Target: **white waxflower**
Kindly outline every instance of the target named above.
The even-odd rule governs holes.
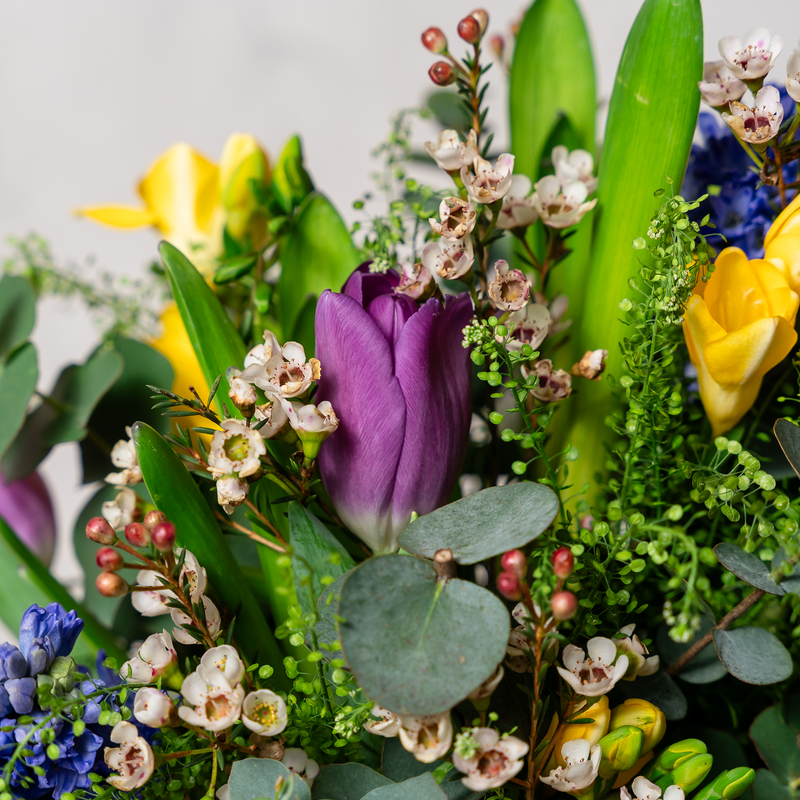
[[[244,701],[242,720],[247,728],[261,736],[275,736],[284,730],[288,721],[287,709],[283,698],[269,690],[263,689],[249,693]]]
[[[476,792],[484,792],[490,789],[500,787],[519,773],[525,763],[523,759],[530,748],[527,744],[514,736],[508,735],[501,738],[496,730],[488,728],[474,728],[459,735],[452,758],[454,766],[467,776],[461,780],[464,786]]]
[[[620,792],[620,800],[659,800],[662,796],[661,789],[655,784],[643,777],[639,776],[633,780],[632,787],[635,797],[633,799],[625,786],[621,787]],[[685,800],[685,794],[683,789],[677,785],[672,785],[667,788],[663,796],[663,800]]]
[[[475,131],[471,130],[466,142],[461,142],[457,132],[453,130],[444,130],[438,133],[437,142],[425,142],[424,147],[429,156],[434,159],[439,167],[445,171],[452,172],[460,170],[462,166],[471,164],[477,155],[477,141]]]
[[[585,202],[588,195],[587,185],[578,180],[572,181],[563,185],[555,175],[547,175],[536,183],[533,198],[534,205],[544,225],[558,229],[562,229],[578,223],[586,213],[595,207],[597,199]]]
[[[781,36],[771,36],[769,31],[764,28],[756,28],[745,34],[743,41],[735,36],[725,36],[719,42],[719,51],[725,64],[734,76],[742,80],[755,80],[764,77],[773,68],[775,59],[783,49],[784,42]]]
[[[437,274],[441,277],[448,280],[454,280],[462,278],[470,272],[474,260],[472,240],[467,237],[458,241],[452,241],[444,239],[427,243],[421,252],[421,261],[431,274]]]
[[[216,477],[231,475],[242,478],[255,474],[261,466],[260,457],[266,454],[266,446],[260,433],[250,428],[240,421],[228,419],[220,423],[223,430],[216,432],[212,438],[208,459],[208,470]]]
[[[123,664],[119,672],[121,679],[135,683],[147,683],[154,682],[160,677],[167,677],[177,670],[177,654],[175,650],[169,633],[165,630],[160,633],[150,635],[142,644],[133,658]]]
[[[477,213],[474,204],[457,197],[446,197],[440,204],[439,212],[440,220],[430,219],[431,228],[441,236],[450,240],[460,240],[471,233],[476,223]]]
[[[538,384],[532,391],[533,396],[543,402],[557,402],[566,398],[571,394],[571,375],[564,370],[560,369],[554,370],[551,359],[540,359],[530,369],[523,364],[521,372],[526,379],[533,375],[538,376]]]
[[[269,439],[277,437],[287,432],[288,428],[288,419],[284,405],[280,402],[280,398],[275,398],[260,406],[257,406],[255,410],[255,417],[257,421],[268,420],[265,424],[260,427],[258,431],[264,439]]]
[[[658,655],[650,656],[648,650],[638,637],[634,634],[635,624],[624,626],[620,631],[624,638],[613,639],[619,653],[623,653],[629,658],[629,666],[622,680],[632,681],[639,676],[648,676],[653,674],[659,669],[660,659]]]
[[[256,391],[252,385],[240,377],[241,373],[237,370],[233,370],[232,374],[228,377],[230,385],[229,397],[239,411],[248,419],[253,415],[254,408],[258,400]]]
[[[140,591],[132,592],[131,597],[133,607],[143,616],[150,617],[170,613],[167,603],[176,599],[173,592],[165,588],[159,579],[158,573],[150,570],[142,570],[137,573],[136,585],[141,587],[150,586],[154,587],[152,591]]]
[[[399,736],[402,746],[418,760],[423,763],[430,763],[443,757],[449,750],[452,743],[453,732],[450,711],[441,714],[424,716],[410,715],[400,715],[400,723]]]
[[[571,371],[573,375],[580,376],[590,380],[598,380],[604,371],[609,351],[602,349],[592,351],[587,351],[577,363],[573,367]]]
[[[490,697],[501,682],[504,676],[505,672],[502,664],[499,664],[495,670],[481,685],[471,692],[468,698],[472,700],[480,700]]]
[[[490,204],[502,199],[508,192],[511,184],[515,156],[507,153],[499,156],[493,169],[490,162],[476,155],[473,163],[474,175],[470,175],[469,167],[465,165],[461,167],[460,175],[469,196],[476,203]]]
[[[131,488],[123,487],[119,491],[114,501],[108,501],[103,503],[101,509],[101,513],[115,531],[122,530],[133,521],[133,516],[138,504],[138,496]]]
[[[578,695],[592,697],[606,694],[627,672],[629,660],[626,655],[618,655],[615,643],[610,639],[603,637],[594,637],[587,642],[588,658],[582,649],[570,644],[564,648],[562,656],[566,669],[557,666],[558,672]]]
[[[399,285],[395,288],[395,292],[405,294],[415,300],[421,300],[431,295],[436,287],[432,274],[421,261],[414,263],[404,261],[399,264],[401,271],[401,279]]]
[[[149,687],[139,688],[134,699],[133,715],[138,722],[152,728],[161,728],[168,724],[176,714],[173,702],[165,692]]]
[[[400,718],[388,710],[374,704],[371,710],[372,716],[378,719],[370,719],[363,723],[363,727],[369,732],[387,738],[393,738],[399,734],[401,726]]]
[[[796,103],[800,103],[800,51],[796,51],[789,58],[787,65],[786,90],[789,95]]]
[[[200,598],[206,590],[207,582],[207,574],[205,569],[200,565],[199,561],[194,554],[187,550],[179,550],[176,555],[179,559],[183,556],[183,562],[179,578],[179,582],[184,591],[188,590],[188,595],[193,603],[199,602]]]
[[[132,437],[131,429],[128,425],[125,429],[129,438],[125,440],[119,440],[112,449],[110,457],[113,465],[123,471],[118,473],[110,473],[105,479],[107,483],[114,485],[121,485],[125,486],[139,483],[143,481],[141,470]]]
[[[552,150],[551,157],[555,173],[561,184],[565,185],[574,181],[578,181],[584,184],[587,190],[587,194],[594,192],[597,187],[597,177],[593,175],[594,165],[593,157],[587,150],[577,149],[570,152],[566,146],[558,145]]]
[[[756,145],[768,142],[778,134],[784,113],[779,91],[775,86],[765,86],[756,94],[754,107],[749,107],[733,100],[730,104],[731,113],[723,112],[722,118],[740,139]]]
[[[222,506],[225,513],[232,514],[236,508],[245,502],[249,493],[249,485],[247,481],[234,477],[221,477],[216,481],[217,497],[218,504]]]
[[[339,427],[339,421],[330,402],[322,401],[319,405],[311,404],[304,405],[298,402],[284,401],[287,414],[290,424],[297,434],[302,444],[304,455],[309,459],[315,459],[323,442]]]
[[[106,781],[119,790],[128,792],[141,787],[150,779],[155,767],[155,758],[149,743],[139,735],[137,728],[130,722],[120,721],[113,728],[110,735],[111,741],[120,746],[115,748],[106,747],[104,751],[104,759],[107,766],[118,774],[110,775]]]
[[[519,673],[531,672],[531,662],[533,659],[533,649],[531,640],[526,635],[524,626],[522,626],[511,630],[506,651],[505,664],[513,671]]]
[[[221,670],[214,668],[209,669],[200,664],[197,670],[186,677],[181,687],[181,693],[185,704],[177,710],[181,719],[190,724],[211,731],[221,731],[230,727],[240,718],[245,691],[240,685],[232,685]]]
[[[499,213],[496,225],[501,229],[507,230],[527,227],[535,223],[538,218],[538,213],[535,209],[531,195],[532,185],[530,180],[525,174],[515,174],[512,178],[508,191],[503,200],[503,204]]]
[[[552,323],[552,315],[547,306],[539,303],[529,303],[524,308],[509,315],[506,323],[510,330],[513,324],[512,336],[507,343],[508,350],[521,351],[523,345],[528,343],[535,351],[539,348],[549,333]]]
[[[308,757],[307,753],[301,748],[286,748],[281,762],[293,774],[304,781],[311,788],[314,780],[320,770],[318,763]]]
[[[184,627],[194,624],[188,615],[173,607],[170,611],[172,621],[176,627],[173,628],[172,635],[178,642],[188,645],[198,644],[198,640]],[[202,595],[206,626],[212,639],[218,635],[221,627],[221,619],[219,611],[212,601],[207,596]]]
[[[269,331],[264,332],[265,343],[252,349],[245,358],[245,368],[239,376],[242,380],[255,384],[269,395],[287,398],[293,398],[305,393],[310,387],[313,381],[319,379],[321,373],[319,360],[312,358],[307,363],[304,348],[299,343],[290,341],[281,347],[273,333]]]
[[[740,100],[748,87],[733,74],[723,61],[704,63],[703,79],[698,84],[702,99],[709,105],[716,108],[727,107],[728,102]]]
[[[528,302],[531,291],[531,286],[528,280],[520,270],[510,269],[508,263],[504,260],[498,260],[494,265],[495,274],[488,287],[488,293],[496,308],[506,311],[519,312]]]
[[[245,674],[245,668],[243,663],[239,657],[236,649],[230,645],[222,645],[210,649],[205,652],[201,659],[201,665],[207,669],[215,668],[221,671],[232,685],[240,682]]]
[[[599,744],[591,746],[588,739],[574,739],[564,743],[561,752],[562,757],[567,767],[557,767],[547,776],[540,776],[541,781],[551,786],[558,791],[566,793],[577,793],[591,786],[597,777],[602,756],[602,751]]]

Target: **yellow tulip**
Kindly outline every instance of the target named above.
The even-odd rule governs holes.
[[[766,260],[749,260],[739,248],[726,248],[717,257],[714,271],[706,283],[699,281],[686,307],[684,318],[684,332],[691,360],[697,369],[701,400],[711,423],[714,437],[734,427],[756,400],[764,375],[787,356],[798,338],[794,328],[799,299],[777,267]]]
[[[766,235],[764,243],[765,249],[765,258],[775,265],[782,273],[793,290],[800,293],[800,193],[794,200],[777,218]]]

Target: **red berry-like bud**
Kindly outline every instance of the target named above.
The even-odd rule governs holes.
[[[110,524],[102,517],[94,517],[86,524],[86,535],[90,540],[99,544],[110,545],[114,543],[117,539],[116,534]]]
[[[479,24],[481,35],[483,35],[487,29],[489,18],[488,12],[484,8],[479,8],[472,11],[469,16],[473,17]]]
[[[144,525],[148,530],[152,531],[156,525],[167,520],[166,516],[162,511],[156,510],[150,510],[145,516],[143,522]]]
[[[522,596],[519,579],[517,575],[511,572],[503,571],[497,576],[497,587],[500,594],[508,600],[519,600]]]
[[[105,597],[119,597],[127,594],[130,588],[126,581],[119,575],[114,572],[101,572],[96,579],[96,586],[99,593]]]
[[[96,554],[96,562],[98,567],[106,571],[115,572],[123,567],[123,559],[121,554],[116,550],[110,547],[99,548]]]
[[[561,547],[554,552],[551,557],[552,566],[557,577],[563,579],[567,578],[574,569],[574,556],[568,547]]]
[[[520,549],[515,549],[506,552],[501,559],[501,563],[503,570],[515,574],[521,579],[525,576],[527,564],[525,555]]]
[[[472,16],[467,16],[458,23],[458,33],[461,38],[471,44],[475,44],[480,41],[482,34],[479,22]]]
[[[502,58],[505,48],[505,41],[502,35],[496,34],[491,37],[489,42],[491,50],[493,51],[497,58]]]
[[[176,529],[173,523],[166,521],[162,521],[155,526],[151,532],[151,539],[154,546],[161,552],[169,552],[173,549],[176,539]]]
[[[553,615],[556,620],[563,621],[571,619],[576,613],[578,605],[576,597],[572,592],[566,591],[562,591],[554,594],[551,600],[551,608]]]
[[[447,41],[443,32],[438,27],[430,27],[423,33],[421,38],[424,46],[431,51],[437,54],[441,54],[447,50]]]
[[[138,522],[134,522],[127,525],[124,532],[127,542],[134,547],[144,547],[150,542],[150,533],[144,525]]]
[[[442,61],[438,61],[432,65],[429,71],[429,76],[434,83],[439,86],[446,86],[452,84],[456,79],[456,73],[452,66],[446,62]]]

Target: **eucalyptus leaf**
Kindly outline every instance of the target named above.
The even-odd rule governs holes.
[[[558,499],[554,492],[543,484],[524,482],[500,487],[492,487],[469,495],[421,517],[409,525],[398,537],[400,547],[415,555],[432,559],[437,549],[451,548],[456,563],[473,564],[501,554],[511,549],[522,547],[532,541],[550,526],[559,511]]]
[[[753,800],[792,800],[796,797],[789,788],[785,786],[768,770],[761,769],[756,771],[755,781],[752,785],[752,794]]]
[[[279,285],[281,321],[284,331],[293,331],[301,310],[311,296],[319,296],[326,289],[339,290],[358,264],[358,257],[347,227],[335,208],[325,196],[314,192],[304,200],[282,245],[281,254],[282,269]]]
[[[288,768],[279,761],[268,758],[248,758],[233,763],[228,784],[230,791],[230,800],[259,800],[276,797],[275,785],[279,778],[288,781],[292,776]],[[290,796],[291,800],[311,800],[311,794],[307,784],[301,779],[294,776],[294,791]]]
[[[393,781],[365,765],[357,763],[347,763],[345,764],[334,764],[322,767],[312,786],[312,800],[324,799],[329,800],[360,800],[373,789],[392,784]]]
[[[797,717],[797,707],[800,702],[795,696],[785,705],[779,703],[771,706],[758,715],[750,728],[750,736],[760,756],[781,783],[787,785],[796,785],[800,778],[800,749],[797,744],[800,733]],[[790,720],[792,710],[796,719]]]
[[[800,594],[800,569],[796,565],[791,567],[791,571],[780,579],[779,586],[785,592]],[[781,567],[788,559],[785,549],[781,547],[774,556],[771,565],[771,569],[773,572]]]
[[[770,576],[770,569],[763,561],[754,554],[748,553],[733,543],[724,542],[714,546],[714,552],[720,563],[746,583],[776,596],[783,596],[786,590],[775,582]]]
[[[401,783],[392,784],[377,788],[365,795],[363,800],[445,800],[446,796],[436,782],[431,773],[426,773],[417,777],[412,778]]]
[[[774,434],[787,460],[797,475],[800,476],[800,427],[785,419],[778,419],[774,425]]]
[[[384,555],[371,558],[359,565],[345,580],[339,605],[339,635],[348,664],[368,698],[397,714],[437,714],[452,708],[489,677],[504,656],[510,630],[509,613],[498,597],[473,583],[455,579],[439,581],[430,562],[403,555]],[[481,647],[475,647],[476,637],[480,638]]]
[[[779,682],[791,676],[793,669],[791,656],[775,635],[765,629],[753,626],[749,626],[728,630],[715,630],[713,634],[714,644],[720,659],[730,673],[743,682],[755,685],[766,685]]]
[[[138,422],[132,427],[133,437],[145,484],[155,505],[176,526],[178,543],[191,551],[206,570],[214,593],[236,616],[236,628],[248,634],[239,638],[240,647],[251,662],[278,664],[282,662],[283,655],[240,570],[211,511],[194,480],[184,464],[160,434],[144,423]],[[283,688],[288,688],[288,680],[282,670],[276,670],[274,680]]]
[[[688,683],[697,684],[709,683],[722,679],[728,672],[720,661],[715,649],[707,646],[691,660],[678,676],[682,680]],[[715,624],[714,619],[705,615],[701,617],[700,626],[691,639],[684,643],[679,643],[672,640],[668,635],[669,628],[665,625],[660,627],[657,634],[658,651],[661,661],[661,666],[665,668],[674,662],[698,640],[704,636]]]
[[[0,360],[17,347],[28,339],[34,328],[36,313],[36,294],[28,281],[20,276],[4,275],[0,281]]]
[[[10,354],[4,363],[0,363],[0,407],[3,411],[3,421],[0,427],[0,460],[24,424],[29,401],[35,390],[38,377],[37,353],[34,344],[27,342]],[[0,281],[0,290],[4,282]]]
[[[243,368],[246,347],[236,328],[218,299],[201,275],[184,254],[167,242],[162,241],[159,248],[163,264],[178,308],[187,333],[207,383],[210,387],[221,373],[222,377],[214,402],[218,412],[222,414],[222,404],[227,399],[230,386],[225,374],[228,367]],[[231,415],[242,416],[232,403],[226,403]]]

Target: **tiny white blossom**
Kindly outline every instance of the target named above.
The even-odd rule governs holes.
[[[660,659],[658,655],[650,656],[648,650],[638,637],[634,634],[635,624],[624,626],[620,631],[624,638],[613,639],[619,653],[625,653],[629,660],[628,669],[622,680],[632,681],[639,676],[648,676],[653,674],[659,669]]]
[[[135,683],[154,683],[158,678],[167,676],[177,669],[177,655],[170,634],[165,630],[160,633],[150,635],[139,648],[135,656],[123,664],[119,673],[123,680]]]
[[[474,204],[457,197],[446,197],[440,204],[439,213],[440,221],[431,218],[430,223],[433,230],[442,237],[454,241],[462,239],[471,233],[476,223],[477,213]]]
[[[723,61],[704,63],[703,79],[698,84],[702,99],[709,105],[716,108],[727,106],[729,102],[740,100],[747,88],[745,84],[730,71]]]
[[[314,780],[320,770],[318,763],[314,760],[309,758],[306,752],[300,748],[286,748],[281,762],[287,767],[288,771],[301,779],[311,788]]]
[[[176,608],[172,608],[170,611],[172,621],[176,627],[173,628],[172,635],[178,642],[188,645],[198,644],[198,640],[190,633],[184,627],[193,624],[191,619],[188,615]],[[212,639],[216,638],[221,628],[221,619],[219,611],[212,601],[206,596],[202,594],[202,600],[205,612],[205,624]]]
[[[562,229],[578,223],[586,213],[595,207],[597,199],[585,202],[588,195],[587,185],[579,180],[572,181],[563,185],[555,175],[548,175],[539,180],[535,186],[535,192],[533,196],[533,203],[543,223],[548,226],[557,229]]]
[[[562,758],[566,763],[566,767],[557,766],[548,776],[540,776],[541,781],[551,786],[558,791],[566,793],[577,793],[587,788],[593,784],[598,775],[602,752],[599,743],[592,746],[588,739],[574,739],[564,743],[561,750]]]
[[[511,735],[501,738],[496,730],[485,728],[476,728],[468,731],[473,744],[473,753],[469,758],[459,754],[457,745],[452,757],[454,766],[467,776],[461,780],[463,785],[475,792],[482,792],[502,786],[509,780],[518,774],[525,764],[523,757],[528,753],[529,747],[526,743]]]
[[[225,513],[232,514],[236,508],[245,502],[249,493],[249,485],[247,481],[234,477],[221,477],[216,481],[217,497],[218,504],[222,506]]]
[[[138,495],[131,489],[123,486],[119,491],[114,501],[108,501],[103,503],[101,509],[101,513],[115,531],[121,530],[131,523],[138,504]]]
[[[252,349],[245,358],[245,368],[240,374],[240,379],[254,384],[271,396],[291,398],[304,394],[310,387],[313,381],[319,379],[321,374],[319,361],[313,358],[306,362],[304,347],[298,343],[290,341],[281,347],[273,333],[265,330],[264,335],[265,343]]]
[[[239,683],[245,675],[245,668],[243,663],[239,657],[237,650],[231,645],[222,645],[210,649],[205,652],[201,659],[201,664],[206,668],[215,668],[221,671],[232,685]]]
[[[167,603],[176,599],[173,592],[165,588],[159,579],[158,573],[150,570],[142,570],[137,573],[136,586],[141,587],[153,586],[153,591],[136,591],[131,594],[132,606],[143,616],[150,617],[170,613]]]
[[[418,760],[423,763],[430,763],[443,757],[449,750],[452,743],[453,732],[450,711],[441,714],[424,716],[410,715],[400,715],[400,723],[399,736],[402,746]]]
[[[431,295],[436,287],[432,274],[429,270],[421,261],[414,263],[404,261],[399,264],[401,271],[401,280],[394,292],[405,294],[415,300],[421,300]]]
[[[566,669],[557,666],[557,671],[578,695],[590,697],[606,694],[625,674],[628,668],[629,660],[626,655],[618,655],[616,646],[612,640],[604,637],[593,637],[587,643],[588,657],[582,649],[570,644],[565,647],[562,656]]]
[[[183,563],[179,577],[179,582],[182,588],[185,586],[188,587],[190,599],[194,603],[199,602],[200,598],[206,590],[207,582],[207,574],[205,569],[200,565],[199,561],[194,554],[187,550],[179,550],[176,555],[179,559],[183,556]]]
[[[255,417],[257,421],[268,420],[265,424],[260,427],[258,432],[262,435],[262,438],[267,439],[278,437],[286,433],[288,429],[288,419],[284,405],[277,396],[270,401],[255,408]]]
[[[113,465],[123,471],[119,473],[111,473],[106,476],[106,482],[113,485],[121,485],[125,486],[140,483],[143,479],[130,427],[125,428],[129,440],[119,440],[111,450],[111,460]]]
[[[800,103],[800,51],[796,51],[790,57],[787,64],[786,89],[788,94],[796,103]]]
[[[503,200],[503,204],[499,213],[496,224],[498,228],[508,230],[527,227],[535,223],[538,218],[538,213],[535,209],[531,195],[532,187],[531,181],[525,174],[515,174],[512,178],[508,191]]]
[[[110,775],[106,780],[116,789],[127,792],[141,787],[150,779],[155,767],[155,758],[149,743],[139,735],[137,728],[130,722],[120,721],[113,728],[110,735],[111,742],[120,745],[114,748],[106,747],[104,751],[104,759],[107,766],[118,774]]]
[[[521,372],[526,379],[535,374],[538,378],[538,384],[532,391],[533,396],[543,402],[557,402],[566,398],[571,394],[571,375],[564,370],[560,369],[554,370],[551,359],[540,359],[530,369],[523,364]]]
[[[322,401],[319,405],[311,404],[304,405],[298,402],[284,401],[286,411],[290,424],[300,438],[305,456],[310,459],[315,459],[323,442],[339,428],[339,422],[332,405],[329,401]]]
[[[237,420],[227,419],[220,423],[223,430],[216,432],[212,438],[208,460],[208,470],[216,477],[231,475],[242,478],[255,474],[261,466],[260,457],[266,454],[266,446],[260,433],[254,430]]]
[[[499,156],[493,169],[490,162],[476,155],[473,163],[474,175],[470,175],[469,168],[465,165],[461,167],[460,175],[469,196],[475,203],[490,204],[502,199],[508,192],[511,184],[515,156],[506,153]]]
[[[378,719],[370,719],[364,722],[363,726],[368,732],[388,738],[393,738],[399,734],[401,726],[400,718],[388,710],[374,704],[371,710],[372,717],[376,717]]]
[[[274,736],[282,732],[287,725],[288,717],[285,702],[280,696],[269,690],[263,689],[248,694],[244,702],[242,721],[252,731],[263,736]]]
[[[166,693],[157,689],[149,687],[143,687],[137,691],[134,700],[133,714],[137,721],[149,727],[156,728],[164,727],[175,714],[174,704]]]
[[[765,86],[756,94],[754,107],[749,107],[735,101],[729,103],[731,113],[723,112],[722,118],[739,138],[752,144],[760,144],[768,142],[778,134],[783,118],[784,113],[779,91],[775,86]]]
[[[742,80],[755,80],[764,77],[773,68],[775,59],[783,49],[784,42],[781,36],[771,36],[769,31],[765,28],[757,28],[748,32],[744,37],[742,42],[737,36],[725,36],[719,42],[719,51],[725,64],[734,76]]]
[[[528,302],[531,291],[531,285],[525,276],[520,270],[510,269],[508,263],[504,260],[498,260],[494,267],[495,274],[488,287],[488,293],[496,308],[504,311],[519,312]]]
[[[534,350],[538,350],[550,331],[553,321],[551,313],[547,306],[539,303],[528,303],[525,308],[510,314],[507,320],[509,328],[513,325],[512,338],[506,343],[509,350],[521,351],[523,344],[529,344]]]
[[[447,129],[439,132],[436,142],[425,142],[424,147],[429,156],[434,159],[439,167],[445,171],[452,172],[460,170],[462,166],[471,164],[478,154],[475,130],[470,131],[467,141],[462,143],[456,131]]]
[[[421,252],[421,262],[430,273],[434,273],[447,280],[456,280],[462,278],[470,272],[474,260],[472,240],[468,237],[458,241],[452,241],[444,239],[427,243]]]
[[[635,797],[633,799],[625,786],[621,787],[620,792],[620,800],[659,800],[662,796],[662,791],[659,787],[642,776],[638,776],[632,783],[632,787]],[[663,800],[685,800],[685,794],[682,788],[677,785],[672,785],[667,788],[663,795]]]
[[[587,150],[577,149],[570,152],[566,146],[559,145],[552,149],[551,156],[555,173],[563,187],[574,181],[578,181],[584,184],[589,195],[597,188],[597,178],[593,175],[594,165],[593,157]]]
[[[214,668],[209,669],[201,665],[192,673],[185,678],[181,687],[181,694],[185,703],[177,710],[181,719],[190,724],[211,731],[220,731],[231,727],[240,717],[245,690],[239,685],[232,685],[221,670]]]
[[[511,630],[506,651],[505,664],[513,671],[517,673],[531,672],[531,661],[533,658],[533,648],[531,640],[524,633],[524,625]]]

